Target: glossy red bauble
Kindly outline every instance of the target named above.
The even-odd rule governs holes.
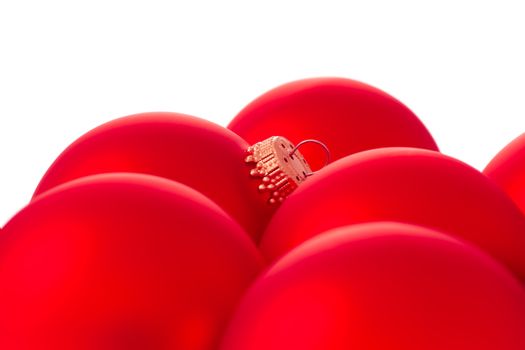
[[[201,192],[214,201],[242,225],[252,237],[257,238],[266,224],[273,209],[257,191],[258,183],[249,176],[250,168],[244,162],[245,154],[248,144],[233,132],[210,122],[197,118],[175,113],[144,113],[111,121],[85,134],[68,147],[55,161],[42,179],[35,193],[36,196],[62,183],[87,175],[115,172],[129,172],[150,174],[167,178],[183,183]]]
[[[525,133],[515,139],[498,153],[491,161],[484,170],[483,173],[494,181],[509,195],[525,214]]]
[[[220,350],[287,350],[291,349],[312,350],[322,349],[339,350],[356,349],[379,350],[466,350],[523,350],[525,346],[525,291],[513,276],[487,255],[471,246],[434,231],[414,226],[389,223],[376,223],[340,228],[310,240],[281,259],[255,282],[242,300],[228,329]]]
[[[234,308],[245,289],[257,275],[262,265],[257,249],[237,223],[208,198],[186,186],[154,176],[133,174],[113,174],[87,177],[64,184],[40,196],[10,220],[3,229],[0,238],[0,344],[1,350],[66,349],[207,349],[214,349]]]
[[[414,147],[437,150],[437,147],[431,135],[415,114],[399,101],[382,91],[369,85],[348,79],[338,78],[315,78],[296,81],[278,87],[260,96],[244,108],[231,122],[228,127],[251,144],[276,135],[285,137],[295,144],[306,139],[316,139],[326,144],[330,151],[332,160],[338,159],[350,154],[369,149],[394,146]],[[314,169],[318,169],[325,163],[321,152],[313,147],[303,147],[301,151]]]
[[[261,248],[268,258],[274,259],[311,237],[329,229],[344,225],[375,221],[396,221],[416,224],[438,229],[474,244],[505,264],[517,275],[525,279],[525,217],[503,191],[477,170],[459,161],[437,152],[411,148],[385,148],[358,153],[333,163],[309,179],[285,201],[270,223],[261,241]]]

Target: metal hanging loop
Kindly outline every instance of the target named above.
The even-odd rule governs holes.
[[[309,143],[314,143],[322,147],[325,153],[325,163],[321,169],[330,163],[331,155],[330,151],[326,145],[322,142],[318,140],[312,139],[307,139],[298,143],[292,150],[288,155],[293,156],[298,150],[302,145]],[[308,176],[306,177],[311,176],[317,172],[317,171],[313,172],[310,172],[305,175]]]

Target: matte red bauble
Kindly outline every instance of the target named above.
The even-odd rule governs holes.
[[[61,349],[214,349],[231,314],[241,295],[261,269],[261,260],[253,243],[237,224],[221,209],[208,198],[186,186],[154,176],[133,174],[114,174],[88,177],[70,182],[41,195],[9,221],[4,228],[0,239],[0,350]]]
[[[394,146],[418,147],[433,150],[438,149],[431,135],[414,113],[396,99],[382,91],[369,85],[348,79],[338,78],[315,78],[296,81],[282,85],[260,96],[244,108],[231,122],[228,127],[251,144],[275,135],[284,136],[294,144],[307,139],[315,139],[324,143],[329,148],[333,161],[350,154],[369,149]],[[317,148],[304,146],[301,151],[314,169],[319,169],[324,163],[324,156]]]
[[[525,293],[518,281],[499,264],[478,249],[437,232],[415,226],[387,223],[376,223],[340,228],[310,240],[281,259],[254,283],[241,302],[223,340],[221,350],[287,350],[291,349],[312,350],[322,349],[339,350],[356,349],[379,350],[466,350],[525,350]]]
[[[270,223],[261,241],[261,248],[268,258],[274,259],[311,237],[329,229],[344,225],[375,221],[396,221],[416,224],[438,229],[475,244],[503,263],[521,278],[525,278],[525,217],[503,191],[477,170],[459,161],[437,152],[411,148],[385,148],[363,152],[347,157],[329,165],[307,181],[285,201]]]
[[[252,237],[257,238],[265,226],[273,209],[257,191],[258,184],[249,175],[250,167],[244,163],[245,153],[249,145],[234,133],[213,123],[197,118],[175,113],[144,113],[111,121],[85,134],[68,147],[55,161],[44,176],[35,192],[36,196],[62,183],[87,175],[115,172],[130,172],[150,174],[167,178],[183,183],[201,192],[214,201],[242,225]]]
[[[498,153],[482,172],[498,184],[514,201],[525,215],[525,133],[515,139]]]

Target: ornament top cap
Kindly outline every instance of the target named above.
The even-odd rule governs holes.
[[[315,140],[305,140],[295,146],[287,139],[281,136],[274,136],[250,146],[247,150],[246,163],[253,164],[253,168],[249,171],[252,177],[260,179],[259,192],[270,192],[269,204],[276,204],[281,202],[313,173],[308,163],[304,157],[299,151],[299,147],[303,144],[309,142],[313,142],[320,145],[324,148],[327,155],[327,164],[329,157],[329,152],[326,146],[322,142]]]

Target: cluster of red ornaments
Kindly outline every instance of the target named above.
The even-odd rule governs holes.
[[[389,95],[371,86],[347,79],[327,78],[296,81],[269,91],[245,107],[226,128],[195,117],[173,113],[147,113],[117,119],[92,130],[70,145],[54,162],[41,180],[32,200],[0,230],[0,350],[77,350],[172,349],[187,350],[394,349],[464,349],[525,350],[525,133],[501,151],[482,173],[464,163],[440,153],[429,131],[407,107]],[[323,168],[325,154],[316,144],[304,144],[299,153],[296,144],[311,139],[322,143],[329,150],[331,162]],[[279,156],[292,168],[278,168]]]

